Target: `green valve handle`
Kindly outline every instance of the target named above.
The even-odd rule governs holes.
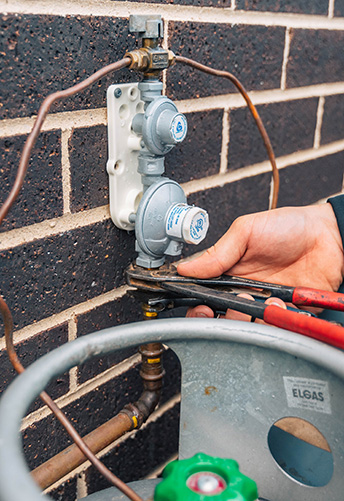
[[[163,481],[155,488],[154,501],[255,501],[258,497],[257,487],[255,482],[241,473],[237,462],[232,459],[224,459],[210,456],[203,453],[199,453],[189,459],[173,461],[166,466],[163,472]]]

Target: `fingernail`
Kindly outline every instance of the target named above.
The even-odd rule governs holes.
[[[197,313],[196,312],[195,317],[207,318],[207,315],[203,313]]]

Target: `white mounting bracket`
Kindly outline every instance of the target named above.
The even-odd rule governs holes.
[[[137,172],[138,164],[138,155],[141,148],[141,137],[134,133],[131,128],[133,117],[138,113],[144,113],[144,104],[140,97],[140,93],[137,83],[111,85],[107,91],[108,135],[108,152],[107,171],[109,175],[109,191],[111,219],[118,228],[126,230],[133,230],[135,226],[134,222],[130,220],[130,215],[136,213],[142,194],[142,186],[141,175]]]

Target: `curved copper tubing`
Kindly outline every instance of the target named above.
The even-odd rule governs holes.
[[[217,70],[197,62],[191,59],[180,56],[176,56],[174,61],[188,65],[203,72],[219,77],[227,78],[232,82],[239,91],[245,100],[258,128],[261,135],[269,157],[272,168],[273,186],[272,201],[271,199],[270,209],[275,209],[277,205],[279,189],[279,172],[276,163],[274,152],[268,135],[256,108],[252,102],[246,90],[239,80],[231,73],[223,70]]]
[[[74,443],[33,470],[31,474],[38,485],[44,490],[85,462],[85,456]],[[133,423],[129,416],[123,413],[120,413],[82,438],[93,454],[96,454],[112,443],[133,428]]]
[[[96,457],[64,414],[46,392],[41,392],[40,397],[42,400],[50,409],[64,427],[83,455],[88,459],[107,480],[121,491],[130,499],[134,501],[143,501],[141,497],[137,495],[134,491],[117,477]],[[22,373],[25,370],[18,358],[13,343],[13,322],[11,313],[6,303],[0,295],[0,309],[4,322],[6,346],[9,358],[13,366],[18,373]]]
[[[113,63],[102,68],[81,82],[67,89],[53,93],[47,96],[40,107],[33,127],[25,143],[21,157],[15,181],[7,198],[0,209],[0,225],[12,206],[18,195],[21,189],[28,166],[32,149],[35,143],[45,119],[53,103],[56,101],[72,96],[77,93],[84,90],[101,78],[110,73],[121,69],[130,65],[131,59],[126,57],[117,62]]]
[[[95,455],[126,433],[134,429],[139,429],[153,411],[159,402],[164,372],[161,360],[161,356],[164,349],[160,343],[150,343],[140,347],[140,351],[142,358],[142,364],[140,374],[143,381],[143,391],[141,396],[138,401],[133,404],[129,404],[113,418],[88,434],[82,438]],[[74,443],[58,454],[39,466],[31,472],[32,476],[42,489],[49,487],[79,466],[85,461],[85,457]],[[154,364],[150,361],[155,360]]]
[[[40,107],[35,123],[25,143],[15,181],[7,198],[0,209],[0,225],[15,201],[23,184],[29,161],[32,149],[40,132],[42,126],[52,104],[56,101],[73,95],[85,89],[109,73],[116,71],[129,65],[131,61],[129,57],[104,67],[83,81],[71,87],[61,91],[56,92],[47,96]],[[98,470],[106,479],[124,493],[126,496],[134,501],[142,501],[141,497],[137,495],[134,491],[118,478],[109,470],[101,462],[92,452],[77,432],[64,414],[46,392],[42,392],[40,396],[43,402],[47,405],[57,418],[77,445],[82,453]],[[19,360],[14,348],[12,335],[13,327],[13,320],[9,309],[4,299],[0,297],[0,310],[4,320],[6,346],[9,358],[13,366],[18,373],[22,373],[24,369]]]

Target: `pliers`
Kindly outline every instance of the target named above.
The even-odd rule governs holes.
[[[263,320],[269,324],[308,336],[339,348],[344,349],[344,327],[318,318],[314,315],[304,310],[284,309],[274,305],[267,305],[261,302],[270,297],[277,297],[298,306],[315,307],[340,311],[344,311],[344,294],[302,287],[292,287],[226,275],[208,279],[189,278],[178,275],[176,267],[172,265],[153,270],[131,265],[126,272],[127,283],[139,290],[148,292],[156,297],[150,298],[156,303],[160,294],[161,301],[174,300],[180,303],[192,306],[196,304],[204,304],[216,311],[225,311],[229,308]],[[242,291],[251,294],[256,300],[252,301],[238,296]]]

